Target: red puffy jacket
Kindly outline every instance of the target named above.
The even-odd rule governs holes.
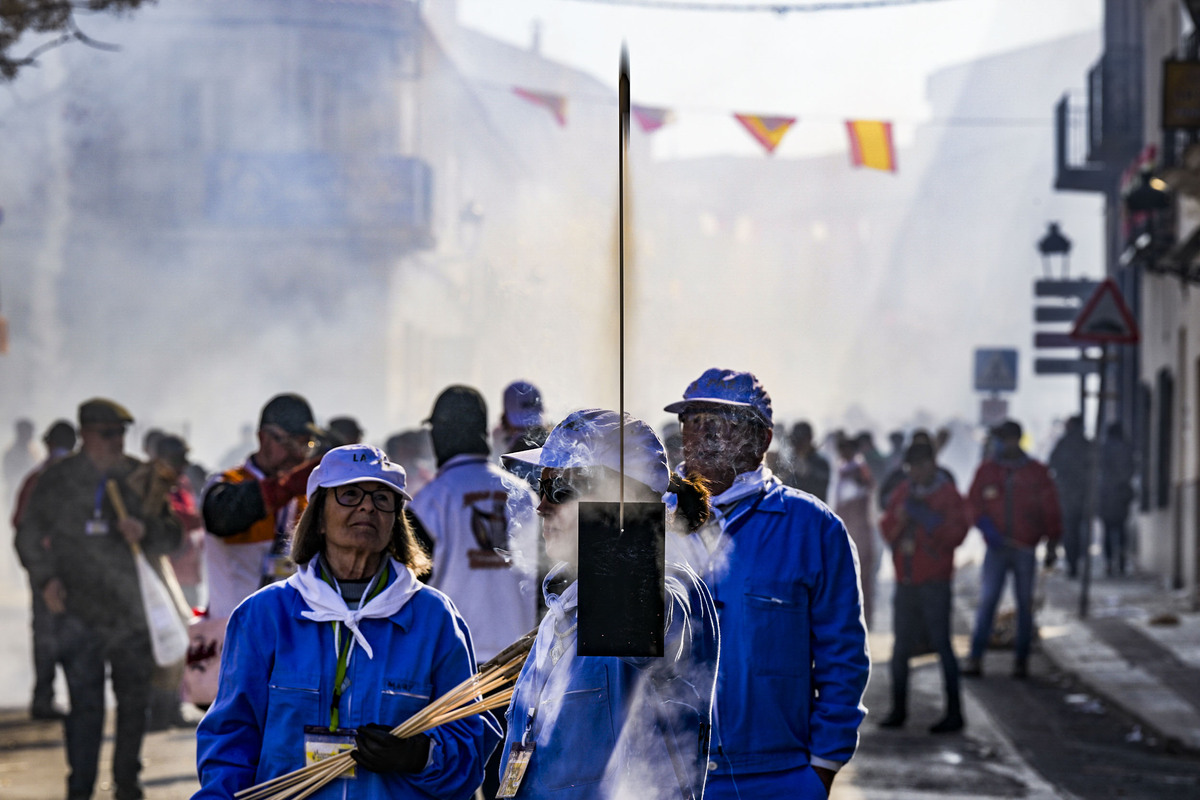
[[[887,509],[880,521],[881,535],[892,547],[897,583],[913,585],[934,581],[949,581],[953,576],[953,551],[964,539],[970,527],[966,505],[952,481],[939,473],[931,487],[915,487],[910,479],[903,480],[890,495]]]
[[[1032,549],[1044,538],[1052,543],[1058,542],[1062,533],[1061,513],[1056,487],[1045,464],[1023,455],[1015,460],[986,460],[977,471],[969,493],[969,502],[972,519],[992,547],[1003,544]]]

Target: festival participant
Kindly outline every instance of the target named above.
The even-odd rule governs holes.
[[[270,584],[244,601],[230,618],[221,665],[221,683],[215,702],[197,729],[197,759],[201,788],[194,798],[230,798],[241,790],[297,769],[319,754],[355,748],[356,772],[321,789],[316,798],[467,798],[481,785],[485,760],[485,726],[495,723],[478,715],[432,728],[428,733],[400,740],[389,731],[476,672],[469,630],[446,596],[418,582],[413,575],[429,566],[401,511],[407,500],[405,472],[375,447],[349,444],[329,451],[307,479],[307,507],[294,531],[291,552],[299,570],[284,582]]]
[[[719,646],[716,613],[710,593],[696,574],[667,555],[665,609],[664,658],[624,658],[577,655],[578,599],[578,525],[581,500],[617,501],[620,497],[622,431],[624,444],[624,488],[626,501],[659,500],[666,491],[674,496],[676,510],[667,524],[692,530],[708,518],[708,497],[701,485],[670,474],[662,442],[645,422],[610,411],[591,409],[572,413],[550,433],[543,448],[508,455],[541,468],[539,507],[548,554],[558,562],[542,585],[549,611],[541,623],[533,650],[519,676],[508,714],[499,797],[540,798],[698,798],[703,794],[708,758],[708,737]]]
[[[663,410],[680,415],[685,474],[699,474],[712,490],[713,520],[683,539],[689,563],[703,576],[721,612],[722,652],[707,797],[722,800],[741,798],[825,798],[839,768],[853,756],[865,711],[862,700],[870,669],[856,551],[843,523],[824,505],[808,495],[783,486],[762,463],[773,432],[772,401],[760,382],[752,373],[711,368],[686,388],[681,399]]]

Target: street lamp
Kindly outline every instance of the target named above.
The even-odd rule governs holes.
[[[1057,255],[1061,257],[1062,269],[1064,279],[1068,277],[1069,265],[1069,254],[1072,246],[1070,240],[1062,234],[1057,222],[1049,222],[1047,233],[1037,242],[1037,247],[1042,256],[1044,268],[1047,278],[1051,277],[1050,273],[1051,257]]]

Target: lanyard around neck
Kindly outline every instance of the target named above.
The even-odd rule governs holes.
[[[347,631],[345,636],[342,636],[344,625],[335,620],[331,622],[335,649],[338,653],[335,672],[333,693],[331,698],[329,731],[333,732],[339,728],[339,712],[340,700],[349,685],[346,675],[351,647],[353,646],[353,635]],[[360,608],[380,593],[386,585],[390,568],[385,560],[383,569],[377,574],[369,593],[359,600],[357,608]],[[322,560],[320,565],[322,579],[337,591],[337,583]]]

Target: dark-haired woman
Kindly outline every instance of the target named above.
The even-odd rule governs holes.
[[[642,800],[665,798],[699,798],[703,794],[708,758],[708,742],[719,647],[716,613],[710,593],[696,573],[666,555],[664,658],[631,659],[577,655],[577,582],[579,501],[619,499],[623,461],[625,501],[660,500],[666,492],[674,495],[669,523],[696,529],[708,518],[708,494],[701,486],[670,474],[662,443],[643,421],[594,408],[571,414],[552,431],[541,449],[506,455],[540,467],[540,514],[547,553],[558,563],[547,576],[543,590],[549,610],[539,628],[535,645],[518,679],[508,712],[499,797],[597,799],[636,797]]]
[[[398,739],[388,731],[476,672],[469,630],[447,597],[415,580],[429,566],[404,518],[405,472],[374,447],[350,445],[330,450],[308,478],[307,493],[309,503],[293,534],[292,556],[300,569],[288,581],[263,588],[240,604],[230,619],[221,665],[221,685],[213,705],[198,727],[197,757],[201,788],[196,798],[230,798],[237,792],[340,751],[356,747],[354,775],[333,781],[314,796],[321,798],[468,798],[482,781],[486,718],[477,716],[442,725],[414,738]]]

